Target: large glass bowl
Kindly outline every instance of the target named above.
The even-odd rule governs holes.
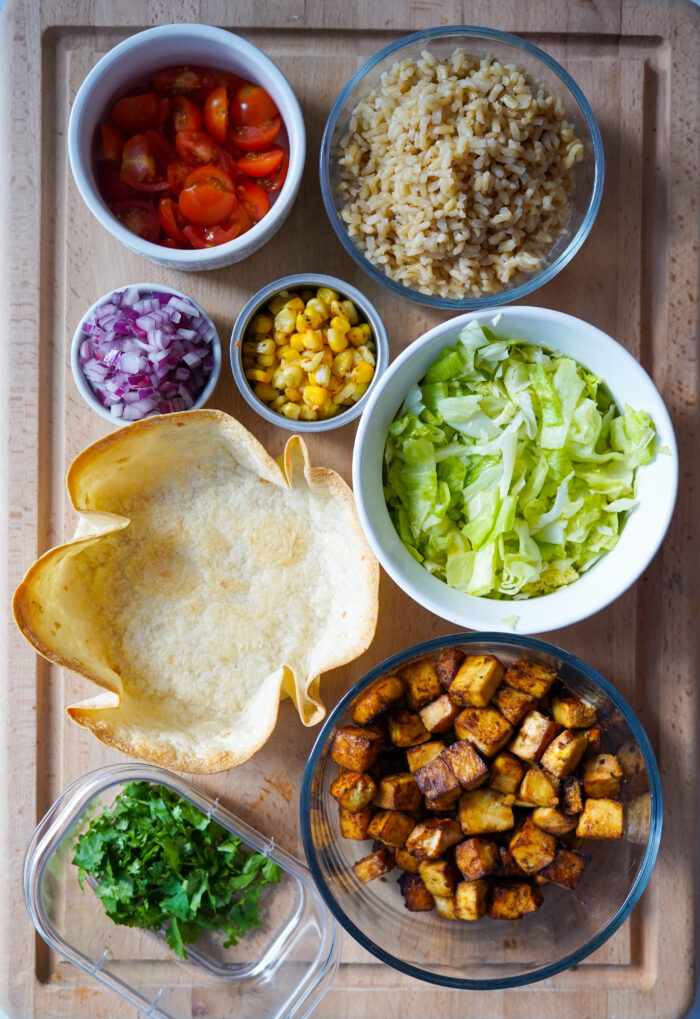
[[[602,945],[628,917],[644,891],[656,860],[662,828],[662,796],[658,767],[648,739],[632,709],[606,679],[574,655],[540,640],[494,633],[462,634],[431,639],[402,651],[378,665],[351,688],[326,720],[306,766],[301,793],[301,828],[306,857],[314,879],[328,907],[348,932],[381,961],[423,981],[461,989],[504,989],[539,981],[578,963]],[[625,802],[625,838],[614,841],[584,840],[581,851],[591,856],[575,892],[550,884],[545,888],[542,908],[515,923],[487,918],[474,922],[445,920],[434,912],[407,912],[395,880],[400,870],[364,885],[355,877],[352,864],[372,851],[370,842],[348,841],[339,835],[338,806],[328,790],[339,770],[329,756],[336,728],[351,722],[352,701],[376,678],[448,647],[460,647],[468,654],[495,654],[505,666],[522,656],[555,666],[564,685],[596,707],[606,751],[614,753],[625,743],[640,751],[644,766],[632,780],[625,780],[621,796]],[[629,803],[641,795],[649,795],[647,821],[637,825],[629,841]]]
[[[375,280],[399,295],[431,307],[466,311],[492,307],[520,299],[546,283],[564,268],[580,248],[592,227],[601,201],[604,176],[604,158],[601,136],[594,114],[582,91],[568,73],[547,53],[517,36],[492,29],[470,26],[445,26],[414,33],[384,48],[359,68],[342,90],[334,104],[325,127],[321,145],[319,168],[323,202],[334,231],[348,254]],[[568,121],[583,144],[583,160],[576,165],[574,190],[569,197],[570,214],[567,228],[550,249],[539,270],[493,294],[459,299],[427,295],[391,279],[356,246],[340,216],[343,203],[337,191],[340,173],[337,156],[340,141],[347,133],[352,112],[378,85],[382,74],[400,60],[417,58],[426,49],[439,58],[446,59],[456,48],[462,48],[469,54],[479,56],[490,54],[504,63],[515,63],[545,85],[551,94],[562,99]]]

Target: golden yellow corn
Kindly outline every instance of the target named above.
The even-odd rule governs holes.
[[[296,313],[286,306],[284,306],[275,317],[275,329],[282,332],[291,333],[294,331],[296,324]]]
[[[332,370],[334,374],[344,378],[353,367],[354,361],[352,351],[347,350],[340,353],[333,360]]]
[[[289,296],[289,291],[284,290],[272,297],[268,303],[268,309],[275,317],[284,306]]]
[[[348,401],[355,393],[356,387],[354,383],[348,382],[333,398],[333,403],[339,404]]]
[[[266,339],[254,344],[255,350],[258,354],[268,355],[271,354],[275,355],[276,345],[274,340]]]
[[[297,314],[304,311],[304,303],[298,294],[292,294],[285,304],[284,307]]]
[[[347,334],[348,339],[353,346],[358,347],[368,342],[371,338],[371,328],[367,323],[363,323],[352,327]]]
[[[294,349],[289,345],[278,349],[278,356],[282,362],[297,362],[299,358],[299,352]]]
[[[289,338],[289,345],[296,351],[300,352],[305,349],[303,339],[303,334],[296,332]]]
[[[273,328],[273,320],[269,315],[263,314],[257,314],[253,319],[251,325],[253,333],[258,334],[268,334]]]
[[[282,404],[281,411],[283,415],[287,418],[295,420],[299,419],[301,409],[298,403],[286,402]]]
[[[250,381],[264,383],[270,383],[273,374],[270,371],[252,368],[245,371],[245,375]]]
[[[296,388],[300,386],[303,382],[304,376],[303,370],[297,366],[286,366],[282,373],[284,377],[285,388],[289,387]]]
[[[322,351],[324,346],[322,334],[315,329],[307,329],[302,335],[303,344],[305,349],[312,351]]]
[[[306,404],[313,407],[319,407],[323,405],[328,398],[328,392],[325,387],[312,385],[306,385],[302,391],[303,399]]]
[[[307,421],[314,421],[318,419],[318,410],[314,407],[310,407],[306,405],[302,405],[300,409],[299,419]]]
[[[287,344],[289,340],[289,334],[286,332],[278,330],[274,330],[273,335],[274,342],[279,346],[283,346]]]
[[[313,372],[322,362],[323,352],[313,352],[309,351],[302,356],[299,363],[302,369],[307,372]]]
[[[276,398],[278,394],[274,387],[267,382],[260,381],[255,384],[254,389],[255,394],[261,401],[268,402]]]
[[[277,362],[277,357],[273,354],[268,355],[259,355],[257,359],[257,366],[261,368],[272,368]]]
[[[330,348],[334,353],[339,353],[346,349],[348,345],[348,340],[346,335],[347,330],[343,331],[331,326],[327,331],[327,341]],[[337,321],[336,317],[333,321]]]
[[[242,353],[249,355],[255,355],[257,352],[257,343],[252,341],[244,341],[242,345]]]
[[[336,315],[331,318],[330,327],[339,331],[344,334],[348,332],[352,325],[344,315]]]
[[[285,403],[286,402],[285,398],[283,394],[277,394],[275,398],[269,402],[269,406],[274,410],[279,412]]]
[[[329,385],[331,376],[331,368],[327,365],[320,365],[314,373],[314,377],[313,384],[323,387],[327,387]]]
[[[347,318],[351,325],[356,325],[359,320],[358,312],[353,302],[347,299],[339,301],[341,306],[343,315]]]
[[[354,367],[351,373],[350,377],[353,382],[362,385],[370,382],[374,374],[374,367],[366,361],[362,361]]]
[[[330,288],[324,287],[320,287],[317,291],[317,297],[328,305],[332,302],[339,299],[339,294]]]
[[[357,349],[356,347],[357,352],[363,360],[370,364],[374,366],[376,362],[374,355],[367,345],[363,345]]]
[[[285,388],[284,394],[287,400],[292,402],[299,403],[302,401],[302,392],[297,388]]]

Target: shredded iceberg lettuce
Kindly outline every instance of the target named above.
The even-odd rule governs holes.
[[[440,580],[468,594],[498,598],[521,599],[549,593],[576,580],[617,543],[625,518],[635,507],[635,472],[655,455],[655,429],[649,414],[627,407],[621,414],[601,380],[572,359],[557,352],[495,335],[496,319],[488,328],[473,322],[464,328],[455,347],[444,349],[418,385],[412,387],[389,430],[385,450],[385,499],[397,533],[413,557]]]

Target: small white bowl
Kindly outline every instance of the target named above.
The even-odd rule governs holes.
[[[439,616],[469,629],[527,634],[548,632],[583,620],[611,603],[639,578],[658,550],[670,523],[675,503],[678,479],[678,456],[671,419],[656,386],[638,362],[616,341],[592,325],[571,316],[544,308],[518,306],[500,308],[496,333],[559,351],[577,361],[604,380],[619,408],[628,404],[651,415],[657,432],[658,452],[651,464],[639,468],[636,478],[636,492],[639,504],[623,525],[618,544],[575,582],[550,594],[523,600],[476,597],[452,589],[421,566],[402,544],[388,513],[383,492],[383,456],[388,428],[411,386],[420,380],[442,349],[455,343],[462,328],[471,321],[488,323],[494,320],[495,311],[478,311],[456,317],[428,331],[399,356],[375,388],[358,429],[353,455],[353,486],[361,523],[377,558],[394,581],[416,601]]]
[[[189,271],[216,269],[245,259],[265,245],[284,223],[297,196],[305,160],[305,128],[299,103],[287,80],[274,62],[255,46],[233,33],[217,28],[196,24],[172,24],[157,27],[135,34],[109,51],[88,74],[77,93],[71,112],[68,131],[68,148],[71,167],[79,191],[91,212],[108,231],[130,250],[168,268]],[[266,89],[278,107],[289,142],[289,167],[285,182],[270,210],[253,228],[232,241],[215,247],[196,250],[171,249],[145,240],[124,227],[112,213],[99,191],[95,175],[95,138],[98,127],[111,105],[136,84],[164,66],[190,64],[232,71]]]
[[[204,406],[214,390],[220,375],[222,358],[221,345],[218,332],[211,318],[198,302],[188,295],[176,289],[165,285],[152,283],[139,283],[117,288],[99,299],[85,312],[78,325],[74,334],[71,347],[71,368],[76,386],[83,398],[93,410],[116,427],[121,427],[130,422],[125,422],[122,418],[113,416],[108,408],[102,405],[86,378],[82,369],[79,354],[81,344],[87,338],[82,326],[90,320],[97,308],[117,294],[135,287],[141,296],[157,293],[163,293],[185,299],[193,305],[208,324],[211,337],[211,345],[214,363],[211,373],[202,391],[190,410],[199,409]]]

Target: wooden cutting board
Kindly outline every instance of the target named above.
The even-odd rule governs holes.
[[[434,989],[385,967],[346,937],[342,965],[332,988],[315,1014],[321,1019],[362,1019],[366,1016],[514,1019],[684,1016],[694,996],[697,794],[698,557],[694,543],[698,465],[696,328],[698,244],[698,11],[689,4],[615,0],[471,0],[278,0],[254,3],[247,0],[11,0],[2,12],[2,277],[7,305],[0,356],[3,433],[0,467],[9,481],[0,491],[5,570],[2,575],[3,606],[35,556],[73,533],[75,516],[65,500],[65,471],[76,452],[109,429],[83,403],[72,382],[67,354],[72,333],[86,306],[118,285],[146,280],[179,286],[211,311],[225,343],[245,298],[274,277],[303,270],[332,272],[365,290],[385,318],[393,357],[426,329],[447,317],[389,295],[361,273],[335,240],[322,209],[316,166],[321,132],[333,100],[348,77],[374,52],[406,32],[439,24],[471,23],[517,32],[543,47],[564,65],[588,95],[602,130],[607,161],[605,193],[598,220],[582,250],[558,277],[528,300],[585,318],[623,342],[653,376],[673,416],[680,448],[681,480],[678,507],[666,542],[642,580],[612,606],[585,623],[546,636],[582,657],[613,681],[638,712],[659,757],[665,796],[664,837],[652,882],[630,920],[596,955],[572,970],[528,989],[485,994]],[[188,275],[161,270],[125,250],[94,221],[79,197],[68,168],[65,138],[70,104],[82,78],[104,52],[132,32],[172,20],[197,21],[234,29],[269,53],[287,75],[301,101],[308,132],[308,157],[301,194],[287,223],[266,248],[244,263],[214,272]],[[65,785],[89,769],[121,758],[67,721],[63,706],[93,693],[88,682],[47,665],[21,640],[6,611],[0,717],[0,785],[4,872],[0,881],[0,1003],[13,1019],[132,1017],[134,1011],[57,959],[36,936],[22,903],[22,857],[35,824]],[[305,761],[316,732],[305,730],[287,701],[272,740],[250,763],[232,772],[197,780],[198,784],[286,848],[301,855],[296,799]],[[326,677],[322,689],[328,706],[369,667],[405,645],[455,628],[417,607],[383,576],[380,625],[374,644],[359,661]],[[239,417],[277,455],[286,435],[256,416],[239,397],[226,363],[211,404]],[[354,425],[308,441],[313,463],[331,465],[349,479]],[[215,1016],[217,1008],[200,990],[183,987],[183,1007],[194,1016]]]

